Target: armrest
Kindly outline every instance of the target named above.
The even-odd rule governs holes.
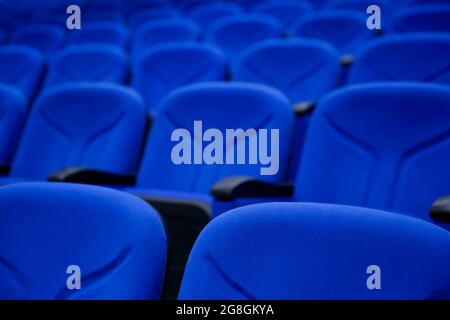
[[[9,174],[10,172],[10,166],[4,165],[0,165],[0,176],[5,176]]]
[[[288,183],[278,184],[257,180],[251,177],[230,177],[216,183],[212,188],[211,193],[217,200],[228,201],[238,198],[259,198],[276,197],[274,198],[283,197],[289,197],[293,195],[294,188],[292,184]]]
[[[340,62],[342,66],[349,66],[353,64],[354,60],[354,56],[349,54],[345,54],[347,55],[342,55],[340,58]]]
[[[63,169],[53,173],[49,176],[48,181],[55,182],[68,182],[89,184],[112,185],[130,185],[135,183],[135,176],[130,175],[130,176],[111,173],[92,169],[84,168],[76,168],[69,168]]]
[[[430,216],[432,220],[439,222],[450,223],[450,194],[449,196],[445,196],[440,198],[434,202],[430,210]]]
[[[292,108],[296,116],[296,117],[300,117],[304,116],[309,115],[314,111],[315,107],[315,103],[311,101],[306,101],[304,102],[299,102],[294,104]]]

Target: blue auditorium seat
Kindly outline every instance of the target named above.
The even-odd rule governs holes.
[[[395,35],[382,38],[371,43],[362,48],[358,53],[349,75],[349,83],[358,83],[380,81],[405,81],[432,82],[446,84],[450,84],[450,70],[448,70],[450,65],[450,35],[435,33],[412,34]]]
[[[394,27],[396,31],[404,33],[411,32],[441,32],[450,33],[450,4],[442,5],[431,5],[412,6],[399,11],[394,20]]]
[[[189,13],[189,17],[198,23],[201,27],[205,29],[209,28],[212,24],[221,19],[227,17],[234,16],[242,14],[242,9],[238,5],[230,3],[216,2],[211,3],[203,5],[193,9]]]
[[[271,16],[277,19],[283,26],[283,30],[286,32],[290,32],[295,22],[305,15],[309,13],[313,10],[312,6],[307,2],[301,1],[293,2],[274,2],[266,1],[255,7],[254,7],[252,11],[258,14]]]
[[[308,101],[316,101],[337,86],[340,67],[338,53],[333,47],[320,41],[309,39],[294,39],[284,40],[279,39],[260,42],[249,48],[236,58],[232,70],[233,80],[261,83],[275,87],[285,93],[293,103]]]
[[[133,55],[138,56],[144,53],[145,51],[153,46],[165,43],[178,42],[193,42],[198,38],[199,32],[198,26],[193,22],[189,20],[179,18],[181,19],[163,19],[145,23],[135,31],[132,47]]]
[[[181,9],[186,12],[188,12],[202,6],[211,4],[212,3],[219,3],[223,1],[221,0],[174,0],[175,4]]]
[[[366,300],[417,300],[450,299],[450,233],[429,223],[413,218],[382,211],[346,206],[304,203],[267,203],[236,209],[212,221],[201,233],[190,255],[179,296],[180,300],[201,300],[205,299],[224,300],[343,300],[347,299]]]
[[[327,42],[332,45],[343,55],[353,54],[363,45],[374,38],[375,34],[366,27],[366,18],[360,14],[350,10],[337,10],[335,11],[326,11],[310,14],[299,20],[293,28],[293,35],[306,38],[311,38]]]
[[[232,59],[246,48],[259,41],[280,37],[281,31],[281,24],[273,17],[258,15],[243,15],[234,17],[224,18],[214,24],[206,31],[205,38],[206,41],[215,45],[222,49],[227,56]]]
[[[144,202],[128,194],[105,188],[72,184],[40,183],[24,183],[0,188],[0,254],[1,258],[0,299],[17,300],[137,300],[160,299],[166,266],[167,242],[163,224],[156,211]],[[76,283],[73,279],[77,276],[76,269],[80,275],[80,290],[67,287]]]
[[[17,89],[4,84],[0,84],[0,167],[9,165],[12,159],[24,124],[27,111],[27,102],[25,96]]]
[[[1,44],[5,42],[6,42],[7,38],[7,32],[3,29],[0,28],[0,44]]]
[[[74,30],[70,31],[69,35],[68,40],[69,45],[76,44],[83,44],[94,43],[99,44],[101,43],[125,47],[127,43],[128,37],[128,32],[127,27],[120,23],[102,22],[92,22],[83,24],[82,28],[78,30]]]
[[[11,43],[22,45],[26,45],[34,48],[40,51],[43,55],[48,56],[54,53],[64,44],[65,38],[65,32],[63,27],[46,24],[39,24],[33,25],[29,24],[18,29],[12,33],[11,38]]]
[[[142,10],[140,10],[132,14],[129,21],[129,24],[132,29],[135,29],[147,22],[149,22],[162,19],[166,19],[177,18],[181,16],[180,12],[176,9],[171,7],[157,7],[153,8],[149,8]]]
[[[6,46],[0,46],[0,82],[17,88],[29,99],[33,98],[37,91],[44,67],[44,61],[40,53],[36,50],[30,47],[14,45],[8,45]]]
[[[99,44],[84,44],[86,45],[72,46],[60,51],[52,57],[49,63],[45,86],[47,88],[68,83],[83,82],[101,82],[124,83],[128,75],[128,63],[126,53],[121,49],[114,46]]]
[[[173,43],[156,46],[152,49],[148,50],[134,61],[132,86],[143,96],[151,113],[156,113],[159,109],[161,101],[173,90],[179,87],[199,82],[216,81],[221,81],[225,79],[225,58],[219,50],[212,46],[205,44],[193,43],[189,44],[181,43]]]
[[[38,99],[33,107],[26,127],[13,162],[9,176],[0,178],[0,184],[24,179],[39,180],[45,180],[53,173],[58,170],[76,166],[120,173],[129,173],[135,170],[139,153],[143,139],[146,121],[144,103],[138,94],[133,90],[114,84],[89,84],[85,83],[59,86],[45,91]]]
[[[450,194],[450,168],[447,163],[450,156],[450,122],[442,119],[450,119],[450,91],[449,86],[408,82],[381,82],[346,87],[327,96],[319,103],[311,119],[306,138],[293,194],[293,201],[353,205],[390,211],[429,220],[428,211],[435,200],[442,196]],[[215,195],[228,201],[236,201],[233,191],[244,189],[237,183],[231,190],[220,190],[219,185],[215,186]],[[271,194],[272,190],[268,187],[265,197]],[[243,190],[248,194],[251,190]]]

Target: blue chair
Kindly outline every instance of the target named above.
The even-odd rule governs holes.
[[[0,30],[0,44],[1,44],[7,41],[7,32],[5,30],[1,29]]]
[[[306,136],[302,159],[294,186],[294,192],[288,189],[284,195],[288,197],[291,192],[294,201],[352,205],[390,211],[429,220],[428,212],[434,201],[442,196],[450,194],[450,170],[448,164],[450,153],[449,122],[442,119],[450,119],[450,90],[448,86],[432,84],[387,82],[352,86],[340,90],[325,97],[320,103],[313,114]],[[248,181],[241,182],[237,180],[232,183],[225,181],[216,185],[214,194],[220,199],[226,199],[230,205],[239,198],[236,193],[252,194],[252,190],[245,190],[245,185]],[[274,186],[266,185],[258,189],[257,197],[267,197],[273,192],[279,190]]]
[[[198,38],[199,32],[198,26],[192,21],[185,19],[163,19],[143,24],[140,28],[138,28],[134,36],[132,46],[133,55],[137,57],[153,46],[166,43],[177,42],[193,42]]]
[[[394,20],[394,26],[395,30],[402,33],[415,32],[439,32],[450,33],[450,26],[449,22],[450,16],[450,5],[433,5],[429,5],[413,6],[409,8],[406,8],[398,12]]]
[[[27,25],[23,27],[18,29],[11,34],[11,43],[20,45],[24,45],[32,47],[36,49],[41,52],[45,56],[49,56],[57,51],[64,44],[65,38],[65,33],[61,27],[52,25],[44,24],[38,24],[34,25]]]
[[[351,68],[349,76],[349,83],[357,83],[381,81],[405,81],[428,82],[450,84],[449,58],[450,54],[450,35],[436,33],[412,34],[408,34],[391,36],[382,38],[367,45],[361,49],[356,56],[355,61]]]
[[[360,47],[374,38],[375,33],[366,28],[366,19],[360,14],[350,10],[337,10],[335,11],[326,11],[310,14],[299,20],[293,28],[293,35],[303,38],[310,38],[320,40],[328,43],[332,45],[338,50],[341,55],[353,55]]]
[[[242,10],[238,5],[230,3],[215,2],[203,5],[193,9],[189,13],[189,17],[193,20],[197,22],[202,28],[206,30],[208,28],[214,23],[219,20],[227,17],[234,16],[242,14]]]
[[[156,20],[165,19],[178,18],[182,15],[177,9],[170,7],[155,7],[153,8],[149,8],[137,11],[132,14],[129,21],[129,24],[132,29],[136,29],[138,28],[147,22],[156,21]]]
[[[85,84],[69,84],[53,88],[46,91],[39,97],[33,107],[12,165],[9,175],[0,177],[0,183],[18,182],[24,180],[45,180],[57,170],[73,167],[83,167],[125,174],[135,170],[143,139],[146,121],[144,103],[134,90],[129,89],[113,84]]]
[[[268,2],[263,2],[259,5],[253,8],[253,12],[257,14],[266,15],[271,16],[277,19],[282,25],[285,32],[289,33],[291,30],[295,22],[313,10],[312,6],[307,2],[298,1],[286,2],[274,2],[266,1]]]
[[[323,204],[279,203],[266,203],[236,209],[211,222],[201,233],[190,255],[179,296],[180,300],[201,300],[205,299],[230,300],[389,300],[413,300],[450,299],[450,233],[429,223],[412,218],[381,211],[355,207]]]
[[[225,63],[225,59],[222,53],[216,48],[206,44],[190,43],[192,44],[179,43],[177,44],[168,44],[156,46],[152,49],[148,50],[134,61],[132,86],[143,96],[146,101],[149,111],[153,114],[159,111],[161,102],[170,92],[179,87],[199,82],[216,81],[224,81],[226,72]]]
[[[10,164],[15,152],[16,147],[24,124],[27,111],[27,102],[25,96],[16,89],[4,84],[0,84],[0,172],[2,167],[8,166]]]
[[[128,35],[128,31],[126,27],[120,23],[102,22],[92,22],[83,24],[82,28],[78,30],[71,30],[69,34],[68,41],[68,45],[90,44],[94,43],[99,44],[103,43],[104,44],[114,45],[124,47],[127,45]]]
[[[57,85],[79,82],[99,82],[124,83],[128,75],[128,64],[127,57],[124,51],[118,47],[100,44],[85,44],[87,45],[72,46],[65,49],[54,55],[50,61],[45,86],[48,88]]]
[[[17,300],[31,299],[36,300],[125,300],[160,299],[166,264],[167,242],[163,224],[156,211],[144,202],[128,194],[105,188],[72,184],[36,183],[25,183],[0,188],[0,255],[1,285],[0,299]],[[80,274],[80,290],[74,289],[76,274]]]
[[[36,50],[25,46],[11,45],[0,46],[0,83],[9,85],[21,91],[27,98],[29,100],[33,98],[37,92],[44,68],[44,60],[40,53]]]
[[[205,33],[205,41],[215,45],[223,51],[230,60],[234,59],[237,55],[253,44],[260,41],[279,37],[281,33],[281,24],[274,18],[268,16],[254,15],[244,15],[232,17],[224,18],[212,25]]]

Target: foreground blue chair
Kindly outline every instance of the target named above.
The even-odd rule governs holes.
[[[146,119],[144,103],[134,90],[129,89],[113,84],[69,84],[53,88],[46,91],[39,97],[33,107],[26,127],[23,134],[9,174],[0,178],[2,184],[27,180],[46,180],[55,171],[69,167],[79,166],[125,174],[136,169],[137,162],[143,139]]]
[[[205,41],[214,44],[222,50],[231,61],[239,54],[256,42],[269,39],[278,38],[281,34],[281,24],[273,17],[258,15],[244,15],[232,17],[224,18],[211,25],[211,26],[206,32],[205,37]]]
[[[362,83],[378,81],[407,81],[426,82],[450,84],[450,70],[448,70],[450,53],[450,35],[436,33],[410,34],[390,36],[374,41],[361,49],[357,54],[354,63],[351,67],[348,82],[351,83]]]
[[[165,231],[161,220],[155,210],[144,202],[130,195],[110,189],[89,186],[66,184],[40,183],[26,183],[0,188],[0,268],[2,276],[0,278],[0,299],[8,299],[21,300],[25,299],[44,300],[160,299],[166,264],[167,246]],[[77,270],[80,274],[80,290],[68,288],[68,284],[77,284],[69,278],[77,275]]]
[[[450,16],[450,4],[441,5],[438,4],[434,5],[429,5],[413,6],[402,10],[395,16],[394,25],[396,31],[404,33],[413,32],[439,32],[450,33],[450,26],[449,22]]]
[[[149,111],[153,114],[158,112],[161,102],[171,91],[179,87],[199,82],[216,81],[221,81],[225,80],[225,58],[218,48],[205,44],[193,43],[188,44],[182,43],[177,44],[168,44],[157,46],[147,51],[134,61],[132,86],[143,96],[147,104]]]
[[[412,218],[381,211],[339,205],[287,203],[268,203],[236,209],[211,222],[201,233],[191,253],[180,290],[179,299],[196,300],[208,299],[227,300],[241,300],[350,299],[385,300],[396,299],[409,300],[450,299],[450,233],[429,223]]]
[[[0,161],[0,171],[11,163],[22,129],[24,125],[27,111],[27,101],[24,95],[16,89],[7,85],[0,84]]]
[[[335,92],[324,98],[314,112],[307,133],[302,158],[293,190],[282,186],[260,185],[256,193],[254,189],[255,181],[250,183],[248,179],[236,179],[216,184],[213,189],[216,197],[231,205],[240,199],[239,194],[263,199],[271,196],[275,191],[295,201],[352,205],[397,212],[430,221],[428,212],[434,201],[442,196],[450,194],[450,169],[448,162],[450,151],[449,122],[442,119],[450,119],[450,90],[448,86],[431,84],[390,82],[352,86]]]
[[[128,32],[127,27],[120,23],[102,22],[92,22],[90,23],[85,23],[80,30],[73,30],[69,33],[68,42],[69,45],[90,44],[106,44],[119,46],[124,48],[127,44],[128,38]]]
[[[59,26],[44,24],[37,24],[35,25],[27,25],[23,27],[18,29],[11,34],[11,38],[10,42],[14,44],[23,45],[29,46],[34,48],[41,52],[45,56],[49,56],[57,51],[64,44],[65,38],[65,33],[63,27]]]
[[[0,46],[0,83],[9,85],[19,90],[26,96],[28,100],[32,99],[38,91],[40,82],[44,69],[44,60],[41,54],[37,50],[25,46],[11,45]]]
[[[98,44],[72,46],[62,50],[51,59],[48,68],[46,83],[46,88],[67,83],[86,82],[97,82],[124,83],[128,75],[128,61],[125,52],[119,48],[114,46]]]

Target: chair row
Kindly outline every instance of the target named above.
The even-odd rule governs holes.
[[[229,77],[226,70],[230,68],[231,80],[260,83],[270,85],[284,92],[294,104],[307,101],[315,102],[330,91],[342,85],[378,81],[408,81],[431,82],[450,84],[450,75],[446,70],[450,53],[450,35],[428,33],[390,36],[368,42],[357,52],[349,70],[341,67],[339,51],[329,45],[318,40],[270,40],[259,42],[251,46],[229,63],[222,52],[214,46],[197,43],[175,43],[157,46],[138,57],[132,57],[131,85],[143,95],[149,110],[156,114],[162,101],[170,92],[178,87],[194,83],[208,81],[224,81]],[[79,82],[109,82],[125,84],[129,82],[129,58],[121,48],[105,45],[80,45],[70,47],[61,51],[50,59],[42,90],[40,86],[44,71],[44,62],[39,53],[30,48],[19,46],[6,46],[0,47],[1,82],[20,89],[28,99],[32,99],[38,92],[57,85]],[[342,79],[348,71],[347,79]]]
[[[247,15],[241,15],[219,18],[212,14],[210,26],[204,27],[207,22],[201,21],[200,26],[193,21],[179,17],[165,18],[153,12],[154,16],[141,11],[139,21],[133,24],[141,26],[131,33],[133,35],[129,41],[127,28],[121,23],[104,22],[90,23],[83,24],[82,30],[65,31],[65,24],[55,25],[31,23],[12,32],[8,40],[8,33],[3,30],[0,34],[0,41],[8,41],[15,44],[24,44],[35,47],[45,54],[50,55],[66,44],[95,43],[106,43],[125,47],[130,41],[133,53],[139,53],[150,46],[166,42],[181,41],[196,41],[202,37],[206,42],[218,45],[231,57],[250,44],[260,40],[280,37],[283,33],[282,25],[273,17],[261,14]],[[293,37],[311,37],[325,40],[332,43],[345,53],[352,53],[356,46],[367,39],[373,38],[376,34],[366,27],[366,16],[365,12],[344,11],[326,11],[319,13],[307,15],[301,19],[296,19],[289,30]],[[416,11],[410,9],[404,14],[399,16],[395,23],[395,30],[402,32],[450,32],[448,22],[450,15],[450,6],[439,6],[431,5],[419,7]]]
[[[178,298],[185,300],[228,300],[361,299],[378,300],[395,299],[410,300],[449,299],[450,279],[450,233],[428,223],[388,212],[338,205],[287,203],[267,203],[234,210],[211,222],[200,235],[191,253]],[[164,226],[156,211],[141,200],[125,193],[105,188],[70,184],[26,183],[0,188],[0,249],[2,273],[0,299],[76,300],[133,299],[161,299],[164,287],[168,245]]]
[[[19,137],[10,133],[1,134],[9,146],[15,140],[20,142],[10,168],[4,166],[0,184],[8,184],[29,181],[54,181],[106,185],[137,195],[153,205],[166,221],[172,257],[168,272],[169,292],[176,292],[189,251],[199,232],[211,219],[230,209],[248,204],[275,200],[345,204],[387,210],[430,221],[429,209],[439,197],[450,194],[448,160],[450,153],[450,143],[448,137],[450,113],[450,90],[448,86],[429,84],[391,82],[350,86],[324,97],[312,115],[301,157],[295,161],[296,148],[291,145],[294,138],[294,114],[287,98],[280,92],[268,86],[245,83],[204,83],[181,88],[170,94],[155,118],[143,148],[146,126],[146,113],[143,100],[132,90],[110,84],[82,84],[61,86],[47,91],[37,101],[32,109],[23,134]],[[257,148],[259,156],[247,149],[262,128],[270,133],[265,152]],[[18,119],[4,116],[2,123],[3,130],[16,131]],[[236,127],[230,138],[206,137],[214,131],[224,132]],[[286,182],[289,164],[299,169],[292,184]],[[434,217],[448,229],[449,215]],[[11,98],[11,109],[21,100]],[[243,160],[256,158],[255,163]],[[264,168],[271,173],[262,174]]]

